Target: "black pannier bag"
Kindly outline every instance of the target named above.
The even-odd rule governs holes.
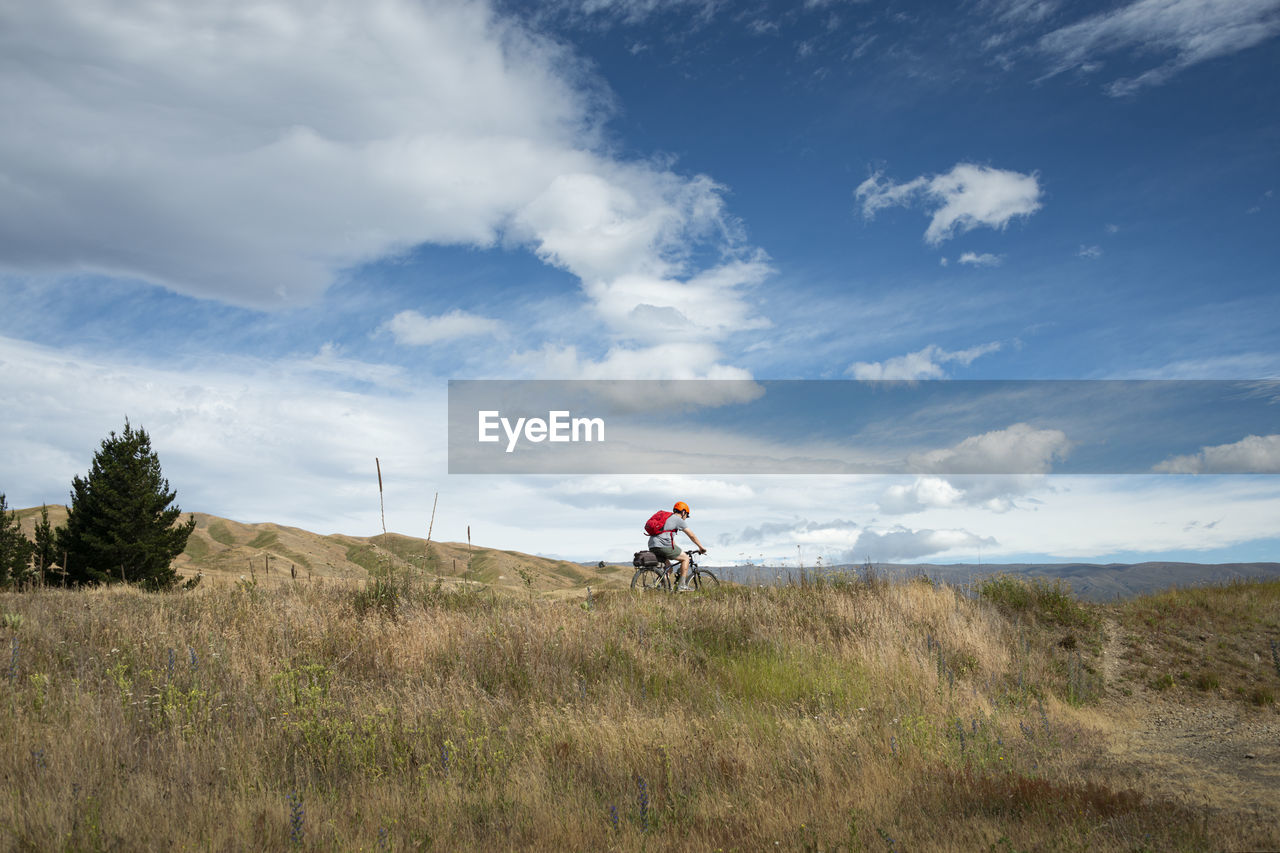
[[[659,565],[661,561],[651,550],[638,551],[634,553],[633,562],[633,566],[637,568],[650,567],[655,567]]]

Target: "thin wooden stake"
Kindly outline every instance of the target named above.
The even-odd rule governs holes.
[[[424,574],[431,561],[430,546],[434,523],[434,519],[438,502],[438,489],[433,497],[433,506],[431,516],[429,523],[428,534],[424,547],[424,561],[423,566]]]
[[[380,469],[380,460],[375,456],[375,464],[377,469],[380,503],[380,509],[382,529],[384,537],[384,548],[386,543],[385,507],[383,497],[383,484]]]

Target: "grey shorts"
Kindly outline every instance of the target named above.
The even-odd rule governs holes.
[[[661,559],[668,560],[675,560],[682,552],[679,546],[654,546],[648,549]]]

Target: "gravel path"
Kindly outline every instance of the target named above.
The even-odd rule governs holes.
[[[1182,691],[1157,692],[1129,681],[1133,694],[1125,697],[1118,688],[1126,655],[1115,624],[1107,624],[1102,669],[1109,691],[1101,709],[1113,728],[1108,739],[1107,763],[1118,774],[1141,780],[1135,787],[1216,811],[1247,815],[1259,820],[1280,821],[1280,714],[1275,705],[1259,708],[1214,693],[1192,694]]]

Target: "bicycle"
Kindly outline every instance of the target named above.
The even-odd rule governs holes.
[[[670,560],[641,566],[634,574],[631,583],[631,589],[638,591],[673,591],[676,587],[674,573],[675,563]],[[718,587],[720,582],[714,573],[697,565],[696,556],[705,551],[689,551],[690,561],[688,583],[693,590]]]

